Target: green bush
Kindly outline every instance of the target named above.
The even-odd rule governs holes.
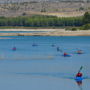
[[[66,31],[70,31],[72,29],[70,27],[66,27],[65,29]]]
[[[75,27],[68,27],[66,28],[65,29],[65,30],[70,31],[77,31],[77,28]]]
[[[77,28],[74,27],[70,30],[74,31],[77,31]]]
[[[80,7],[79,10],[84,10],[84,7]]]
[[[87,25],[83,25],[82,28],[84,30],[89,30],[90,28],[90,24],[85,24]]]

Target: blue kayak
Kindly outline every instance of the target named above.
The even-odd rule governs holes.
[[[67,54],[69,55],[62,55],[65,57],[71,57],[71,55]]]
[[[78,81],[82,81],[84,79],[81,77],[76,77],[75,79],[78,83]]]

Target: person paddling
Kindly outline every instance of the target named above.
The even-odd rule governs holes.
[[[83,51],[81,50],[79,50],[78,49],[77,54],[83,54]]]
[[[16,47],[13,47],[12,50],[15,51],[16,49]]]
[[[64,57],[70,57],[71,55],[65,52],[63,54]]]
[[[60,49],[61,48],[57,47],[57,51],[60,51]]]
[[[76,77],[82,77],[84,75],[80,72],[76,74]]]
[[[65,51],[64,53],[64,56],[68,55]]]
[[[82,85],[82,81],[83,77],[82,79],[83,73],[82,75],[81,71],[83,67],[81,66],[77,74],[76,73],[76,78],[75,79],[78,85]]]

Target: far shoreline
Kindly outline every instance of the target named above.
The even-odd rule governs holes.
[[[20,33],[0,33],[0,36],[90,36],[90,30],[77,30],[77,31],[67,31],[65,29],[0,29],[0,31],[37,31],[37,32],[34,33],[28,33],[28,32],[27,33],[24,33],[23,32],[21,33],[21,32]],[[42,31],[46,31],[46,32],[42,32]],[[39,31],[39,32],[38,31]],[[41,32],[40,32],[41,31]]]

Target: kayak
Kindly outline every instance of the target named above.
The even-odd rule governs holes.
[[[65,57],[70,57],[72,56],[68,54],[66,55],[62,55]]]
[[[16,47],[13,47],[12,50],[15,51],[16,49]]]
[[[81,77],[76,77],[75,79],[78,83],[78,81],[82,81],[84,79]]]

